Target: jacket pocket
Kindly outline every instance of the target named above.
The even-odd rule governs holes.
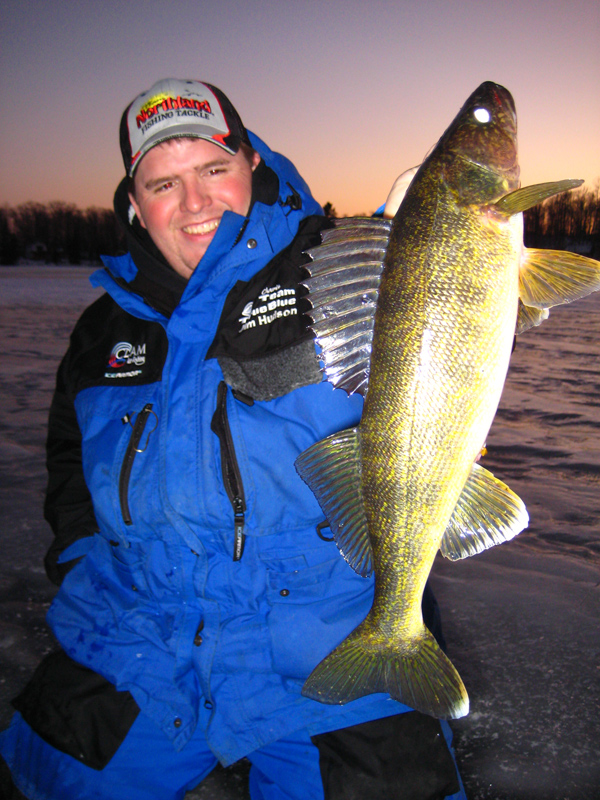
[[[119,479],[119,499],[121,511],[124,523],[129,526],[133,524],[129,504],[129,485],[134,462],[137,454],[143,453],[147,446],[148,439],[145,439],[145,445],[142,441],[142,437],[147,427],[148,420],[152,412],[153,404],[147,403],[137,416],[121,467]],[[154,429],[153,428],[146,434],[148,438]]]
[[[220,444],[221,466],[221,472],[224,488],[231,504],[234,516],[233,533],[233,561],[239,561],[243,553],[245,541],[245,534],[244,530],[246,505],[243,485],[228,417],[227,406],[228,389],[225,382],[221,381],[218,388],[217,397],[217,406],[211,422],[211,430],[217,435]]]
[[[267,597],[271,607],[268,617],[268,625],[271,639],[274,671],[284,677],[304,680],[316,665],[362,621],[371,607],[373,595],[373,580],[358,576],[338,554],[335,558],[314,566],[300,566],[300,558],[290,559],[288,564],[280,561],[275,569],[268,569],[268,582]]]

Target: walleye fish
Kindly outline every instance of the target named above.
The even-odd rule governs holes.
[[[514,335],[544,321],[549,307],[574,300],[600,288],[600,263],[571,253],[523,248],[522,211],[552,195],[582,184],[572,180],[519,188],[515,105],[508,90],[486,81],[469,98],[415,176],[394,219],[347,219],[323,234],[323,244],[310,252],[308,287],[313,331],[321,348],[325,375],[337,387],[366,395],[360,426],[330,436],[302,453],[296,461],[297,471],[317,496],[342,555],[361,576],[375,573],[374,603],[366,619],[311,672],[302,694],[325,703],[342,703],[380,691],[420,711],[441,718],[455,718],[468,714],[468,696],[460,676],[423,623],[421,611],[422,593],[438,549],[451,560],[466,557],[514,537],[529,523],[521,498],[476,462],[496,412],[507,373]]]

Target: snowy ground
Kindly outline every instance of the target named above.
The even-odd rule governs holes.
[[[502,404],[489,438],[486,465],[523,497],[530,513],[531,527],[513,542],[457,564],[439,559],[434,568],[433,585],[441,607],[449,653],[470,692],[470,716],[453,723],[457,756],[470,800],[598,800],[600,789],[600,297],[594,296],[569,307],[554,310],[544,326],[522,336],[516,349]],[[42,656],[55,646],[43,619],[54,592],[43,571],[42,558],[52,536],[42,516],[45,424],[56,369],[77,315],[99,293],[87,284],[88,269],[52,267],[0,268],[0,327],[3,353],[0,369],[0,574],[0,726],[5,727],[11,714],[9,699],[23,686]],[[247,799],[245,761],[227,770],[218,769],[200,788],[188,794],[186,800]]]

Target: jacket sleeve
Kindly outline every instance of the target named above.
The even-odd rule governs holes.
[[[81,436],[71,392],[68,386],[69,365],[71,354],[70,348],[58,369],[56,387],[50,410],[46,448],[47,456],[48,482],[44,507],[44,516],[52,528],[55,538],[45,557],[45,567],[47,575],[53,583],[59,586],[64,577],[79,559],[61,564],[57,561],[62,552],[78,539],[93,535],[98,529],[91,498],[83,473],[82,463]]]

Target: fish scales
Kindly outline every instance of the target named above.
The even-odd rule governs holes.
[[[468,712],[468,695],[457,672],[422,622],[421,597],[438,548],[450,559],[463,558],[516,536],[529,522],[523,503],[508,487],[476,463],[496,411],[507,372],[514,335],[543,322],[551,306],[574,300],[600,288],[600,263],[571,254],[523,249],[522,211],[557,192],[578,186],[582,181],[564,181],[519,189],[515,106],[509,91],[488,81],[472,94],[412,181],[391,226],[382,265],[372,261],[389,224],[345,219],[320,255],[318,247],[311,251],[315,277],[305,281],[315,308],[312,327],[323,350],[324,372],[336,387],[367,393],[360,425],[316,443],[297,459],[296,468],[318,497],[342,554],[359,574],[375,573],[374,601],[367,618],[314,669],[304,685],[303,694],[325,703],[344,703],[373,692],[383,692],[423,712],[440,717],[460,717]],[[341,304],[337,287],[353,282],[344,278],[346,266],[361,278],[355,293],[345,290]],[[321,275],[335,271],[325,287]],[[339,370],[337,353],[342,351],[344,370]],[[371,286],[380,284],[375,305]],[[357,244],[364,237],[364,260]]]
[[[458,207],[449,192],[438,189],[431,198],[428,174],[414,189],[419,210],[397,219],[393,227],[386,261],[396,266],[383,272],[376,315],[369,389],[360,426],[364,499],[377,576],[372,622],[392,630],[396,638],[406,640],[408,630],[421,629],[420,604],[414,602],[416,596],[420,597],[448,520],[493,419],[508,366],[516,318],[517,300],[517,256],[506,221],[481,223],[478,210]],[[447,255],[438,252],[450,237],[456,241],[456,256],[450,263]],[[413,530],[410,537],[390,537],[389,530]],[[384,564],[405,563],[406,570],[384,569]],[[508,260],[514,263],[513,271],[496,267]],[[412,614],[398,613],[398,606],[412,609]]]

